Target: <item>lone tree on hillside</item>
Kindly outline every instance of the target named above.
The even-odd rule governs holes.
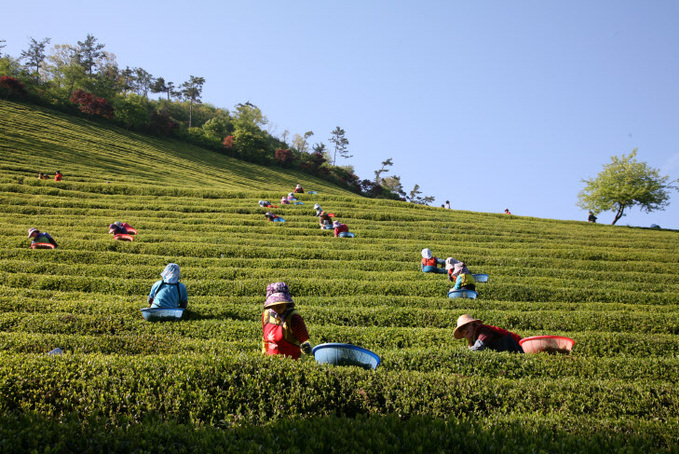
[[[97,42],[97,39],[92,35],[88,34],[84,42],[77,41],[77,46],[74,50],[74,55],[77,62],[85,71],[88,75],[92,75],[94,67],[97,66],[98,62],[104,55],[103,49],[105,45]]]
[[[415,184],[415,185],[406,198],[410,202],[416,204],[423,205],[427,205],[434,201],[435,197],[431,196],[421,196],[422,192],[418,189],[420,189],[419,185]]]
[[[196,77],[191,74],[189,81],[184,82],[181,86],[181,93],[185,100],[189,101],[189,129],[192,125],[192,108],[194,103],[201,103],[202,88],[206,80],[202,77]]]
[[[578,195],[579,200],[577,206],[597,214],[603,211],[616,211],[612,226],[623,216],[626,209],[639,205],[641,210],[648,213],[658,210],[662,210],[669,205],[669,190],[678,190],[678,187],[668,183],[669,176],[661,177],[658,169],[651,168],[644,162],[638,162],[634,159],[637,153],[636,147],[629,155],[613,156],[611,162],[593,179],[587,179],[581,180],[587,185]],[[669,182],[671,183],[679,182],[679,180]]]
[[[345,131],[338,126],[331,133],[331,138],[328,140],[334,144],[333,165],[336,165],[336,157],[338,152],[342,158],[348,159],[352,157],[352,155],[348,155],[347,145],[349,144],[349,140],[344,137]]]
[[[389,167],[393,165],[392,158],[388,158],[388,159],[382,162],[382,167],[378,170],[374,171],[375,176],[375,180],[374,181],[376,185],[382,185],[382,180],[381,175],[389,170],[386,168]]]
[[[26,60],[26,67],[34,69],[33,73],[38,80],[39,78],[39,72],[46,58],[45,49],[51,38],[45,38],[41,41],[38,41],[31,37],[29,37],[30,41],[28,50],[21,51],[20,58],[22,60]]]

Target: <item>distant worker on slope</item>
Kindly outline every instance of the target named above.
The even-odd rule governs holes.
[[[170,263],[165,268],[161,274],[162,280],[156,281],[152,287],[148,297],[148,303],[151,308],[186,308],[188,303],[188,295],[187,290],[184,284],[179,282],[180,278],[180,266],[174,263]]]
[[[507,351],[507,352],[524,353],[523,349],[519,343],[522,338],[518,335],[501,328],[489,325],[482,324],[481,320],[475,319],[468,314],[464,314],[459,317],[457,321],[457,326],[454,332],[454,338],[457,339],[467,338],[468,348],[472,351],[480,351],[486,348],[500,352]]]
[[[109,229],[108,233],[113,235],[124,234],[136,234],[136,230],[133,229],[131,225],[125,222],[117,221],[109,225]]]
[[[453,269],[449,270],[448,280],[455,282],[454,287],[450,290],[471,290],[475,291],[475,279],[471,273],[464,262],[458,262],[453,265]]]
[[[37,228],[30,228],[28,231],[28,238],[33,240],[32,241],[31,245],[50,244],[55,248],[59,247],[58,246],[55,240],[51,237],[49,233],[45,232],[41,233]]]
[[[504,211],[505,213],[506,214],[511,215],[511,213],[507,207]]]
[[[340,221],[334,221],[332,225],[334,229],[334,236],[337,237],[342,233],[347,232],[348,234],[349,230],[349,229],[347,225],[339,222]]]
[[[294,308],[294,303],[290,295],[288,286],[283,282],[278,282],[267,285],[266,298],[262,315],[262,327],[263,333],[262,352],[268,355],[282,355],[298,359],[302,351],[306,354],[311,354],[312,350],[307,328],[302,317]]]
[[[295,189],[294,192],[295,193],[304,193],[304,189],[302,188],[301,184],[297,184]]]
[[[332,228],[332,224],[333,222],[329,214],[324,211],[321,211],[318,216],[319,218],[319,224],[321,229],[327,229]]]
[[[588,216],[588,222],[595,223],[596,223],[597,218],[592,211],[589,211]]]
[[[286,196],[283,196],[281,199],[281,204],[290,204],[290,202]]]
[[[55,174],[54,181],[61,181],[63,176],[59,170],[57,170]]]
[[[264,216],[268,221],[272,222],[276,219],[280,219],[280,217],[276,215],[271,213],[272,212],[267,211]]]
[[[422,272],[429,273],[446,273],[446,268],[438,268],[438,265],[444,265],[445,261],[434,256],[432,252],[429,248],[426,248],[421,251],[422,258],[421,263],[421,268]]]

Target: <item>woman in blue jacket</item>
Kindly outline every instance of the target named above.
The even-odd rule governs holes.
[[[187,308],[188,296],[187,290],[184,284],[179,282],[180,278],[180,266],[174,263],[169,263],[161,274],[162,279],[154,283],[148,297],[148,303],[151,308]]]

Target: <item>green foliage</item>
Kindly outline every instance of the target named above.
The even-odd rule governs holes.
[[[584,209],[593,211],[596,215],[602,211],[615,211],[615,216],[612,224],[614,224],[624,215],[624,211],[635,206],[639,206],[641,210],[648,212],[664,209],[669,203],[669,191],[678,187],[668,184],[669,176],[661,177],[658,169],[651,168],[644,162],[637,162],[635,158],[638,150],[634,149],[629,155],[617,156],[612,156],[612,162],[604,166],[604,170],[593,179],[585,179],[586,187],[580,192],[578,206]]]
[[[528,452],[676,451],[679,416],[679,303],[679,253],[677,232],[628,228],[448,210],[388,200],[367,199],[303,173],[258,166],[175,141],[153,138],[32,107],[0,100],[2,156],[0,163],[0,345],[0,449],[4,452],[162,451],[280,451],[281,434],[296,434],[285,441],[290,452],[326,450],[396,452],[467,451]],[[267,357],[260,354],[262,304],[267,283],[287,281],[298,309],[308,325],[312,343],[345,342],[370,348],[383,362],[376,371]],[[547,334],[568,336],[576,341],[571,356],[470,353],[451,333],[463,312],[526,336]],[[190,296],[185,320],[169,323],[146,323],[140,315],[150,288],[168,262],[179,263]],[[489,273],[489,283],[479,284],[477,300],[448,300],[446,276],[420,273],[419,258],[423,247],[467,262],[473,272]],[[300,194],[303,205],[282,206],[274,211],[288,221],[281,225],[265,222],[258,200],[276,201],[299,183],[318,194]],[[312,207],[317,202],[349,226],[357,238],[344,241],[319,228]],[[31,251],[25,231],[34,226],[53,235],[61,247],[52,251]],[[140,231],[133,242],[118,242],[105,232],[114,220],[127,221]],[[37,172],[58,170],[64,174],[63,182],[37,180]],[[64,355],[45,355],[58,346]]]

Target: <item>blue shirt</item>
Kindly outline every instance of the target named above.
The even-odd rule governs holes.
[[[188,295],[186,287],[183,283],[173,284],[164,283],[161,279],[153,284],[149,296],[149,302],[152,302],[151,308],[176,308],[180,307],[180,303],[188,303]]]

